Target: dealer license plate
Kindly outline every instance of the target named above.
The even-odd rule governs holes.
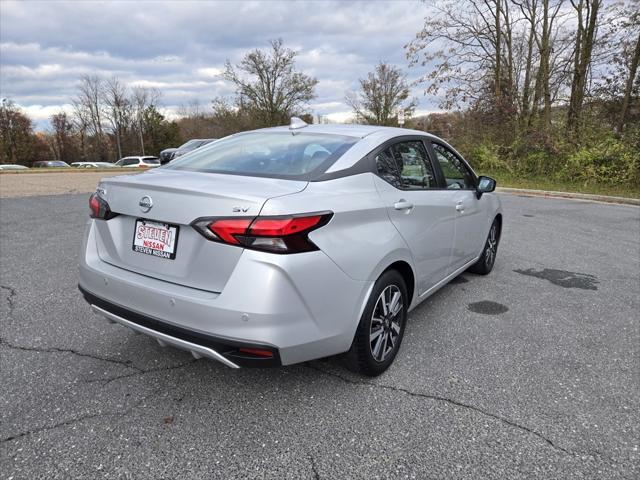
[[[167,259],[174,259],[176,255],[176,251],[178,234],[178,226],[141,219],[136,220],[132,249],[137,252]]]

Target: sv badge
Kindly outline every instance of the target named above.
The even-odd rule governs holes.
[[[235,213],[246,213],[249,209],[249,207],[236,207],[238,206],[234,207],[233,206],[232,211]]]

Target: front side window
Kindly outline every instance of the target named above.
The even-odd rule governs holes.
[[[421,141],[416,140],[397,143],[379,153],[375,158],[377,171],[383,179],[397,188],[410,190],[436,188],[436,182],[432,167],[427,155],[426,149]]]
[[[353,145],[359,138],[349,136],[295,132],[253,132],[231,136],[194,151],[187,156],[173,161],[163,168],[200,171],[214,173],[222,173],[308,180],[317,174],[321,174]]]
[[[432,145],[437,157],[438,162],[440,166],[446,181],[447,189],[475,189],[475,182],[472,175],[468,169],[459,158],[459,157],[447,148],[434,142]]]

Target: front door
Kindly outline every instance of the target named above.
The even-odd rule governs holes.
[[[486,239],[485,234],[487,220],[480,203],[482,199],[477,199],[476,181],[472,172],[457,154],[443,144],[433,142],[432,147],[446,183],[446,194],[449,199],[449,205],[455,212],[455,239],[453,245],[451,268],[452,272],[462,267],[479,255]]]

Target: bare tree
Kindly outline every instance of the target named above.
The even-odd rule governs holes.
[[[132,107],[128,95],[126,86],[119,81],[117,77],[113,77],[106,81],[102,95],[102,100],[104,104],[104,109],[105,115],[111,126],[111,129],[116,141],[118,158],[122,158],[122,141],[128,125],[130,124]]]
[[[103,86],[103,81],[97,76],[84,75],[80,78],[80,82],[78,86],[78,93],[73,102],[77,118],[85,125],[89,128],[91,134],[95,140],[98,153],[101,159],[104,159],[106,153],[105,148],[103,124],[103,116],[101,103]]]
[[[360,88],[359,92],[349,92],[344,100],[353,110],[358,120],[375,125],[389,125],[396,124],[396,118],[398,110],[402,110],[407,117],[411,116],[417,104],[416,100],[406,102],[410,95],[410,91],[406,76],[400,69],[386,63],[382,62],[376,66],[374,71],[368,73],[367,77],[359,80]]]
[[[78,102],[78,99],[72,99],[73,112],[72,121],[75,127],[75,129],[79,137],[80,149],[80,158],[84,160],[87,159],[87,137],[91,122],[90,116],[88,110],[83,105]]]
[[[50,119],[52,130],[52,148],[57,160],[68,161],[73,158],[73,140],[74,130],[72,122],[65,111],[61,111],[58,113],[53,115]]]
[[[222,77],[236,85],[238,107],[252,111],[265,126],[276,125],[288,122],[289,117],[294,113],[298,113],[305,103],[315,98],[315,88],[317,80],[294,69],[295,59],[297,52],[284,47],[282,39],[271,41],[271,49],[267,52],[257,49],[245,55],[239,64],[234,67],[228,59]]]
[[[433,70],[420,80],[426,84],[427,93],[437,94],[443,91],[445,95],[441,105],[444,109],[475,102],[485,95],[485,89],[478,86],[488,86],[493,93],[494,99],[507,95],[506,103],[511,103],[516,93],[514,67],[514,19],[512,13],[513,5],[505,0],[443,0],[433,5],[433,9],[425,19],[423,27],[414,40],[405,46],[406,54],[411,66],[433,66]]]

